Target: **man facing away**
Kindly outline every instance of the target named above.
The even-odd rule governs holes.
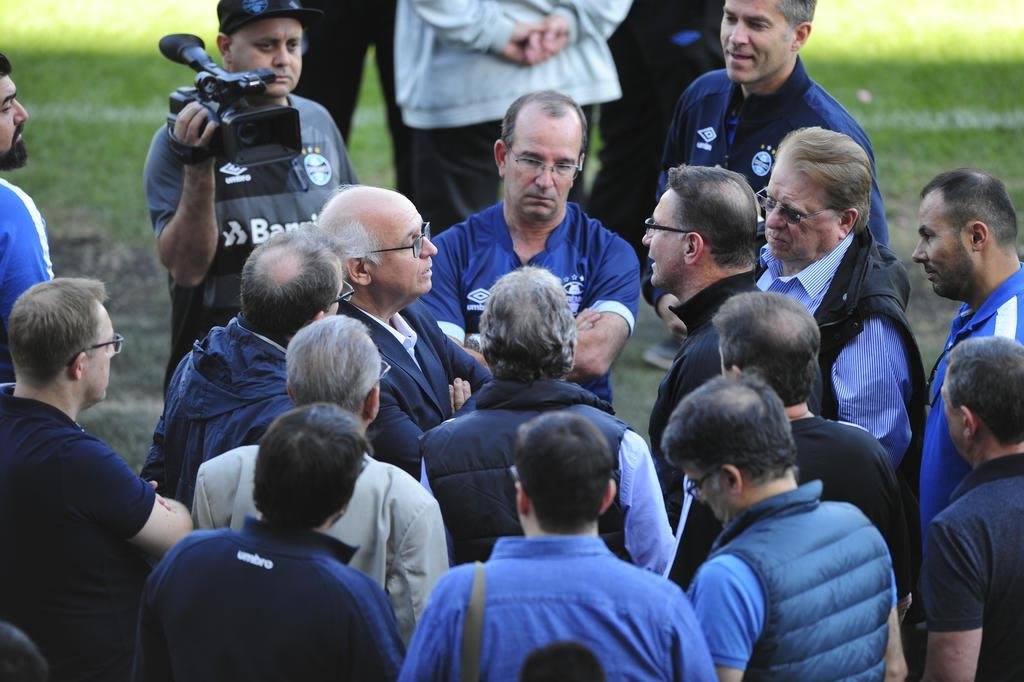
[[[442,517],[437,502],[417,481],[397,467],[376,460],[368,450],[345,515],[327,530],[331,536],[357,548],[348,565],[369,575],[387,592],[403,639],[408,641],[434,584],[449,567]],[[364,429],[378,413],[381,378],[392,369],[383,362],[364,325],[351,318],[335,315],[317,321],[301,329],[289,343],[286,357],[288,394],[297,406],[320,402],[333,403],[358,416]],[[246,517],[259,515],[253,499],[253,480],[258,449],[257,444],[238,447],[203,463],[199,468],[193,512],[197,528],[243,528]]]
[[[338,303],[351,292],[342,280],[339,261],[318,229],[311,228],[278,234],[254,250],[243,267],[241,278],[241,312],[222,327],[216,327],[184,357],[173,375],[142,474],[147,480],[156,480],[159,490],[191,507],[198,468],[203,462],[235,447],[256,443],[272,420],[292,406],[286,391],[286,348],[291,337],[304,325],[336,311]]]
[[[601,430],[582,415],[558,411],[539,416],[519,427],[515,452],[516,508],[525,536],[499,538],[487,563],[453,568],[438,584],[410,646],[400,680],[460,680],[460,649],[473,581],[483,579],[485,596],[478,645],[481,680],[516,680],[525,658],[536,648],[564,640],[577,640],[596,654],[609,679],[678,680],[714,680],[714,671],[688,600],[674,584],[615,558],[598,536],[598,518],[615,500],[617,457]]]
[[[919,547],[912,548],[907,516],[899,485],[885,449],[864,429],[851,424],[823,419],[811,411],[807,403],[819,374],[817,358],[821,334],[812,316],[796,300],[780,294],[759,292],[738,295],[725,303],[714,316],[713,323],[719,335],[722,361],[724,372],[753,372],[766,381],[782,400],[794,439],[799,483],[820,479],[823,487],[822,500],[848,502],[861,510],[883,536],[892,558],[902,616],[909,605],[918,567]],[[911,521],[917,524],[915,509]]]
[[[1017,216],[1004,184],[997,178],[977,169],[958,169],[937,175],[922,191],[918,230],[920,238],[913,254],[914,261],[921,264],[936,295],[964,302],[953,322],[944,349],[932,371],[928,395],[931,406],[926,425],[920,480],[921,524],[924,533],[930,521],[949,501],[950,495],[971,469],[958,453],[948,430],[942,388],[950,350],[968,337],[999,336],[1024,342],[1024,272],[1017,256]]]
[[[705,633],[720,680],[741,680],[746,676],[771,679],[879,679],[884,675],[900,679],[905,676],[891,563],[883,538],[858,509],[845,503],[821,502],[822,483],[815,481],[798,486],[795,475],[796,451],[782,402],[763,381],[747,374],[733,379],[719,378],[707,383],[684,399],[673,413],[662,444],[669,459],[687,474],[689,492],[709,506],[725,527],[688,591]]]
[[[35,283],[52,279],[53,275],[44,220],[32,199],[18,187],[0,178],[0,382],[9,382],[15,379],[9,348],[8,334],[10,312],[17,297]],[[17,98],[17,89],[10,76],[13,68],[8,58],[0,52],[0,171],[15,170],[25,165],[28,156],[22,128],[30,115]]]
[[[1024,662],[1020,654],[1020,644],[1024,639],[1024,618],[1019,607],[1024,599],[1024,556],[1019,548],[1024,524],[1024,432],[1024,348],[1018,341],[996,335],[964,340],[951,351],[942,390],[944,410],[951,440],[972,469],[955,490],[949,505],[935,517],[928,528],[925,564],[921,581],[928,628],[928,646],[924,679],[931,681],[964,680],[1018,680],[1024,678]]]
[[[492,285],[501,275],[528,264],[549,269],[560,281],[579,330],[575,364],[568,378],[611,403],[610,369],[635,326],[639,292],[638,263],[634,252],[625,241],[585,214],[579,205],[568,201],[570,189],[581,170],[585,155],[586,121],[577,102],[560,92],[542,91],[519,96],[509,107],[502,122],[501,137],[493,143],[493,158],[504,184],[504,200],[471,216],[438,236],[433,289],[423,299],[445,333],[461,344],[479,331],[479,321]]]
[[[350,301],[341,303],[337,312],[365,323],[382,357],[394,368],[381,382],[381,406],[368,434],[377,456],[419,479],[421,466],[418,439],[422,432],[451,417],[467,404],[489,375],[488,371],[440,331],[433,316],[419,300],[432,289],[433,274],[432,259],[438,252],[431,240],[429,227],[410,200],[394,191],[364,186],[341,187],[322,209],[319,226],[336,240],[345,275],[355,292]]]
[[[171,349],[165,376],[165,390],[180,359],[213,327],[226,325],[239,310],[239,274],[250,252],[277,232],[301,229],[316,219],[318,209],[337,186],[357,181],[340,134],[326,109],[315,102],[292,94],[301,76],[305,27],[321,18],[322,11],[303,7],[298,0],[222,0],[216,5],[219,24],[217,44],[226,71],[233,73],[269,68],[277,78],[260,94],[245,97],[253,105],[288,105],[298,111],[302,147],[299,157],[246,167],[214,151],[210,144],[218,126],[210,124],[208,110],[195,101],[180,110],[173,125],[160,127],[153,136],[144,171],[145,190],[159,257],[169,274],[172,314]]]
[[[179,503],[159,497],[151,486],[133,473],[119,455],[76,423],[79,413],[105,399],[111,359],[119,352],[125,339],[115,332],[105,306],[105,285],[95,280],[60,278],[35,285],[18,298],[11,313],[10,340],[17,383],[0,387],[0,542],[6,551],[0,565],[0,618],[12,621],[36,642],[50,663],[52,680],[125,680],[129,674],[139,600],[148,570],[145,554],[158,558],[193,528],[187,510]]]
[[[522,533],[517,520],[513,482],[507,471],[513,460],[518,425],[545,411],[566,410],[586,418],[599,427],[617,455],[616,479],[619,490],[611,509],[602,518],[598,530],[614,553],[639,566],[661,573],[671,552],[671,534],[651,456],[645,442],[623,422],[612,415],[611,406],[583,388],[565,380],[574,361],[578,329],[557,278],[541,267],[522,267],[503,276],[493,286],[481,322],[481,349],[495,374],[476,394],[476,409],[432,428],[421,439],[424,479],[440,503],[453,546],[453,563],[487,559],[497,538]]]
[[[242,530],[199,531],[187,538],[157,566],[147,581],[140,612],[134,680],[220,681],[225,680],[393,680],[397,675],[403,648],[391,608],[382,589],[367,576],[345,565],[355,549],[328,535],[327,531],[346,510],[368,446],[359,419],[334,405],[315,403],[286,412],[274,421],[260,443],[255,469],[253,497],[263,520],[248,518]]]

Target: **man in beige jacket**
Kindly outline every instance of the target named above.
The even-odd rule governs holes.
[[[407,643],[435,583],[449,567],[443,523],[437,502],[417,481],[397,467],[376,460],[368,453],[346,512],[330,530],[330,534],[358,548],[349,565],[369,575],[385,589],[392,603],[402,636]],[[320,401],[336,404],[360,417],[365,427],[374,419],[379,406],[379,380],[390,368],[382,360],[363,323],[344,316],[330,316],[300,330],[289,343],[287,354],[288,393],[297,406]],[[251,491],[258,446],[242,446],[207,461],[199,468],[193,513],[197,528],[242,527],[246,515],[257,515]]]

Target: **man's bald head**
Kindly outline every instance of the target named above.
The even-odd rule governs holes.
[[[409,215],[417,213],[415,207],[409,199],[395,191],[377,187],[358,185],[341,186],[326,202],[319,215],[318,224],[322,230],[337,242],[338,255],[343,259],[356,258],[365,258],[377,264],[381,263],[381,256],[372,252],[382,247],[396,226],[407,222]]]
[[[268,335],[289,338],[319,313],[331,307],[341,287],[341,265],[322,232],[310,226],[279,234],[257,247],[250,255],[242,269],[240,298],[242,312],[247,321],[260,332]]]

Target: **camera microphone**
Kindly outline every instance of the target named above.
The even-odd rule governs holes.
[[[198,36],[187,34],[169,34],[159,40],[159,49],[162,55],[168,59],[188,66],[196,71],[211,71],[215,73],[221,71],[205,51],[205,44]]]

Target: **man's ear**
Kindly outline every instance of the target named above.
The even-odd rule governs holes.
[[[859,211],[854,208],[848,208],[840,213],[840,224],[843,230],[844,237],[852,232],[856,225],[859,218]]]
[[[722,464],[721,469],[725,474],[721,476],[728,492],[735,494],[741,494],[745,486],[745,482],[741,471],[735,466],[731,464]]]
[[[66,377],[72,381],[77,381],[81,380],[84,374],[84,368],[85,362],[88,356],[86,351],[83,350],[78,353],[70,364],[65,367]]]
[[[530,499],[522,488],[521,484],[517,481],[515,484],[516,496],[516,509],[519,516],[526,517],[530,515],[532,505]]]
[[[345,279],[354,286],[368,286],[372,281],[372,276],[367,269],[366,264],[368,262],[366,258],[350,258],[345,262],[346,275]]]
[[[505,163],[507,159],[508,151],[509,151],[503,140],[499,138],[494,145],[494,158],[498,172],[500,177],[504,178],[505,172]]]
[[[982,422],[977,414],[964,404],[954,409],[961,416],[963,423],[964,435],[968,437],[973,437],[977,434]]]
[[[983,250],[993,239],[991,231],[985,223],[980,221],[974,220],[963,228],[962,233],[966,248],[971,251],[979,252]]]
[[[380,397],[380,387],[378,382],[367,395],[364,401],[360,415],[363,421],[367,424],[371,423],[376,417],[379,411]]]
[[[617,493],[617,485],[614,479],[609,479],[601,504],[599,514],[603,514],[614,501]]]
[[[233,60],[230,54],[230,47],[232,40],[231,36],[223,33],[219,33],[216,39],[217,47],[222,57],[225,69],[229,71],[233,71]]]
[[[793,37],[790,48],[792,52],[798,52],[806,43],[812,31],[812,26],[811,22],[802,22],[793,29]]]

